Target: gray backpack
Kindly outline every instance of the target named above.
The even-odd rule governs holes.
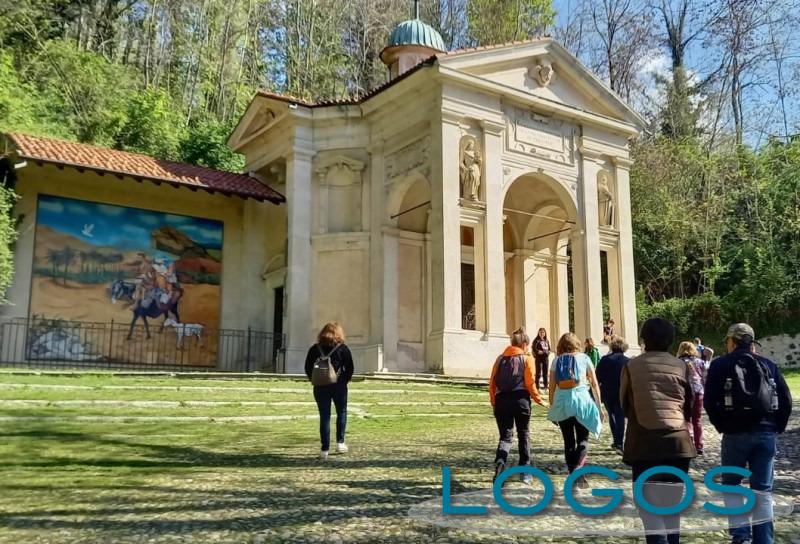
[[[337,344],[326,356],[319,343],[317,346],[319,354],[312,368],[311,379],[312,386],[321,386],[332,385],[338,382],[338,374],[331,359],[331,355],[338,349],[341,344]]]

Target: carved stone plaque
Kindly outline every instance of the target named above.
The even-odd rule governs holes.
[[[574,129],[568,123],[518,108],[514,108],[511,117],[512,130],[508,130],[508,148],[513,151],[540,157],[564,164],[574,165]]]
[[[385,160],[386,176],[386,181],[390,182],[399,177],[404,175],[413,170],[419,170],[426,176],[429,163],[430,136],[426,136],[388,155]]]

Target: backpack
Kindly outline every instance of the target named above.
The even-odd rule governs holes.
[[[723,384],[723,409],[727,420],[739,431],[745,430],[776,410],[772,401],[777,391],[770,371],[767,365],[749,353],[744,353],[730,369]]]
[[[500,356],[497,361],[498,367],[494,377],[494,382],[497,393],[508,393],[520,389],[524,389],[524,378],[525,354],[509,356]]]
[[[577,371],[577,364],[575,356],[571,354],[563,354],[556,359],[555,364],[555,381],[559,389],[571,389],[578,386],[580,380]]]
[[[337,372],[331,360],[331,355],[338,349],[341,344],[337,344],[326,356],[323,352],[321,346],[317,344],[319,355],[312,366],[311,381],[312,385],[317,386],[323,386],[337,384],[339,374]]]

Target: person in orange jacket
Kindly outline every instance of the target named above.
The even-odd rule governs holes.
[[[530,461],[530,448],[529,425],[531,413],[531,400],[544,407],[545,405],[533,380],[534,360],[529,351],[530,339],[522,327],[511,334],[511,344],[495,362],[491,374],[489,384],[490,400],[492,405],[500,436],[496,452],[494,480],[506,468],[512,444],[513,430],[516,425],[519,445],[519,465],[528,465]],[[524,483],[529,483],[533,480],[531,474],[522,474],[521,478]]]

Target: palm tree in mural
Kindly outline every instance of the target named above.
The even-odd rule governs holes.
[[[63,283],[66,287],[67,278],[69,271],[69,267],[74,261],[77,255],[76,251],[68,246],[61,250],[61,254],[62,264],[64,268],[63,273]]]
[[[47,253],[47,260],[52,266],[51,276],[52,276],[54,283],[58,273],[58,268],[61,263],[61,251],[53,248],[50,248]]]
[[[78,255],[80,263],[80,272],[82,273],[86,272],[86,267],[90,260],[90,251],[80,251],[79,255]]]

